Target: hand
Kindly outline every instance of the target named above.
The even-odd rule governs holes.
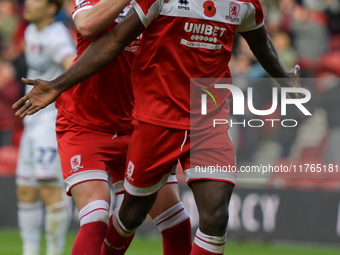
[[[54,87],[53,83],[39,79],[35,80],[30,80],[23,78],[21,79],[25,84],[34,86],[34,88],[24,96],[17,101],[17,102],[13,104],[12,109],[18,109],[15,114],[18,117],[23,118],[27,115],[31,115],[46,107],[48,105],[55,101],[61,93]]]
[[[296,79],[298,76],[299,71],[300,73],[300,66],[298,65],[297,64],[294,68],[289,71],[289,76],[292,78]]]
[[[291,87],[295,87],[300,88],[299,84],[296,81],[297,78],[300,71],[300,67],[301,66],[297,65],[287,73],[290,78],[288,82],[288,86]],[[305,96],[304,94],[298,93],[291,93],[288,95],[292,98],[304,98]]]

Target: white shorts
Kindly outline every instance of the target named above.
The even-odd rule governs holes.
[[[36,187],[38,186],[38,182],[44,182],[47,184],[60,186],[64,185],[58,151],[55,128],[55,121],[47,121],[38,125],[26,125],[21,139],[16,172],[16,181],[18,185],[22,185]]]

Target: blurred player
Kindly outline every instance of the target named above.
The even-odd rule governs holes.
[[[100,254],[102,245],[107,231],[109,216],[110,190],[107,181],[108,177],[107,170],[110,174],[116,194],[122,194],[128,144],[130,141],[133,128],[131,123],[132,119],[133,99],[130,77],[131,66],[140,40],[136,40],[135,43],[125,48],[118,58],[102,71],[64,93],[55,103],[58,110],[57,125],[57,138],[63,173],[67,186],[67,193],[72,195],[78,208],[81,227],[73,246],[72,254],[76,255],[85,254]],[[171,174],[167,185],[161,189],[159,199],[150,213],[162,234],[164,254],[171,255],[175,253],[186,255],[190,253],[191,247],[191,232],[190,219],[179,198],[176,176]],[[73,17],[77,30],[77,47],[78,55],[75,61],[81,56],[91,42],[113,28],[124,18],[131,6],[127,6],[120,14],[120,10],[125,5],[114,4],[109,0],[100,0],[87,1],[76,1]],[[124,252],[123,248],[120,252]]]
[[[65,90],[102,69],[106,65],[118,56],[122,49],[144,30],[143,37],[132,68],[131,76],[135,99],[134,118],[134,130],[131,140],[124,186],[126,192],[120,210],[114,211],[114,218],[110,224],[106,240],[107,247],[125,248],[130,242],[129,237],[142,222],[155,201],[159,188],[165,183],[174,163],[179,159],[183,165],[188,183],[194,194],[199,213],[199,225],[191,254],[224,254],[229,201],[236,179],[235,173],[227,172],[217,178],[208,172],[194,176],[193,165],[211,166],[217,164],[227,166],[235,166],[235,155],[233,146],[228,136],[227,127],[219,127],[215,129],[190,126],[190,77],[221,78],[231,78],[228,66],[234,37],[237,31],[245,38],[254,54],[262,65],[271,76],[283,79],[280,84],[284,86],[294,86],[293,78],[298,72],[298,66],[290,73],[284,71],[265,27],[263,13],[259,0],[232,1],[218,0],[214,1],[206,0],[189,1],[183,4],[173,1],[165,3],[161,0],[138,0],[133,3],[134,10],[112,31],[94,42],[71,69],[63,75],[51,82],[39,80],[23,80],[29,84],[35,85],[35,92],[25,96],[12,107],[16,108],[29,98],[30,101],[15,114],[22,117],[34,113],[54,100]],[[225,89],[219,93],[223,107],[216,107],[219,115],[230,111],[226,106],[226,100],[230,101],[231,93]]]
[[[24,131],[21,142],[17,170],[17,175],[18,217],[20,233],[23,241],[23,255],[39,255],[41,231],[44,223],[47,245],[47,255],[57,255],[62,254],[69,222],[69,216],[67,208],[67,203],[62,197],[64,188],[57,147],[55,124],[57,111],[53,103],[37,114],[33,116],[27,116],[24,120]],[[43,77],[47,79],[53,79],[65,71],[69,66],[74,58],[76,53],[74,45],[64,25],[54,20],[54,16],[62,6],[62,0],[25,0],[24,18],[31,23],[25,31],[26,51],[26,58],[28,69],[28,77],[34,78]],[[32,86],[26,85],[26,92],[31,90]]]

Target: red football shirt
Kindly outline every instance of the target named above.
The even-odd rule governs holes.
[[[236,32],[243,32],[258,29],[264,24],[263,12],[259,0],[230,1],[226,0],[192,0],[170,1],[166,3],[162,0],[135,0],[132,4],[143,24],[146,28],[132,68],[131,76],[133,91],[135,98],[135,106],[133,114],[136,119],[153,124],[165,127],[190,130],[190,78],[230,78],[231,76],[228,64],[230,60],[233,43]],[[225,89],[219,92],[223,105],[231,97],[231,93]],[[229,111],[225,106],[224,114]]]
[[[61,95],[56,101],[56,106],[60,114],[72,122],[85,127],[100,131],[113,133],[125,131],[131,129],[133,102],[133,96],[131,87],[130,74],[131,68],[137,47],[129,46],[121,53],[119,57],[103,70],[81,83],[65,91]],[[79,58],[91,43],[97,38],[115,27],[118,23],[127,13],[131,6],[127,6],[111,26],[96,37],[90,40],[84,39],[76,30],[77,36],[77,56],[73,63]],[[100,0],[75,0],[75,10],[73,14],[73,19],[80,11],[92,8]]]

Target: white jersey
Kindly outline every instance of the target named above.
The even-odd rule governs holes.
[[[62,63],[69,55],[76,55],[76,50],[74,44],[66,27],[60,22],[55,22],[39,31],[35,24],[31,23],[26,29],[25,33],[26,49],[25,54],[28,70],[27,79],[36,79],[51,80],[61,75],[64,71]],[[25,125],[37,125],[45,121],[55,121],[57,113],[54,103],[53,103],[33,115],[24,117],[24,121]],[[28,93],[34,86],[26,85],[26,93]]]

